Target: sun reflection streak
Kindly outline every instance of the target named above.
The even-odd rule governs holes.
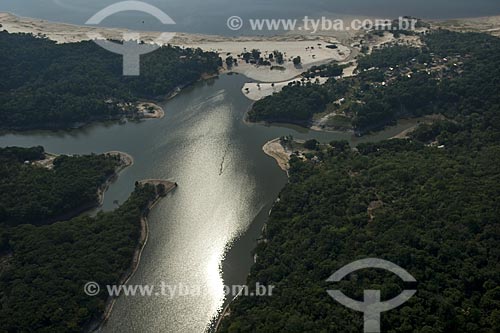
[[[217,308],[217,312],[220,309],[224,301],[224,284],[220,268],[221,256],[216,253],[212,254],[207,262],[206,269],[207,294],[210,295],[210,298],[213,303],[212,306]]]

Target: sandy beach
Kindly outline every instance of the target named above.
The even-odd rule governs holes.
[[[296,77],[313,66],[328,63],[332,61],[342,62],[349,58],[351,51],[349,47],[342,45],[336,39],[317,36],[312,40],[304,36],[295,36],[285,35],[281,37],[270,37],[263,40],[236,40],[220,42],[207,42],[192,44],[186,44],[181,46],[193,48],[201,47],[204,50],[218,52],[224,60],[228,55],[238,60],[237,64],[229,68],[225,65],[227,71],[239,73],[258,81],[269,82],[279,82],[292,79]],[[271,69],[271,66],[258,66],[251,64],[245,62],[240,56],[243,52],[249,52],[253,49],[258,49],[261,53],[261,57],[267,59],[271,53],[276,50],[284,54],[284,63],[279,65],[274,63],[271,65],[278,65],[281,69]],[[297,57],[301,57],[301,65],[296,67],[293,63],[293,59]],[[334,44],[337,45],[338,49],[330,49],[325,46]]]
[[[288,172],[290,155],[281,144],[279,138],[267,142],[263,147],[262,150],[269,156],[275,159],[281,169]]]
[[[142,118],[151,119],[160,119],[164,117],[165,116],[165,112],[163,108],[157,104],[156,103],[148,102],[139,102],[137,105],[138,111],[140,115]]]
[[[200,48],[206,51],[218,52],[223,59],[230,55],[235,59],[244,52],[254,49],[259,49],[264,57],[277,49],[285,55],[285,61],[281,66],[281,70],[271,70],[269,66],[259,66],[248,64],[240,58],[238,64],[224,70],[243,74],[257,81],[272,82],[280,82],[293,79],[312,66],[327,63],[334,60],[341,62],[347,60],[351,54],[351,48],[340,43],[335,36],[303,35],[294,35],[290,34],[268,37],[259,36],[245,37],[227,37],[212,35],[177,33],[170,41],[162,42],[157,40],[161,32],[140,32],[140,40],[146,43],[169,44],[187,48]],[[7,13],[0,13],[1,30],[5,30],[11,33],[30,33],[36,36],[44,36],[59,43],[68,43],[92,40],[97,34],[106,39],[122,40],[124,34],[133,32],[125,29],[91,27],[52,22],[39,19],[20,17]],[[292,60],[300,55],[303,64],[296,67]],[[325,47],[330,44],[336,44],[339,48],[333,49]]]

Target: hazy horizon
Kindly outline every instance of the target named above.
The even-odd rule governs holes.
[[[393,18],[403,15],[407,15],[427,19],[443,19],[500,15],[500,2],[496,0],[478,0],[474,2],[463,0],[457,0],[451,7],[448,0],[403,1],[393,0],[338,0],[333,2],[325,0],[314,0],[306,2],[295,0],[276,0],[271,3],[262,0],[250,1],[219,0],[200,2],[196,0],[150,0],[146,2],[158,7],[172,17],[177,24],[175,30],[181,32],[219,34],[226,34],[231,33],[226,26],[226,20],[229,16],[236,15],[244,19],[255,18],[291,18],[307,16],[329,15],[333,17],[350,16],[373,16],[385,18]],[[21,16],[37,18],[60,22],[82,25],[94,14],[103,8],[118,1],[110,0],[7,0],[0,3],[0,11],[9,12]],[[140,30],[164,30],[163,26],[150,16],[135,12],[130,12],[116,15],[105,20],[102,26],[119,27]],[[249,31],[240,31],[241,35]]]

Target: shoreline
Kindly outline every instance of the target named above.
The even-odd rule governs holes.
[[[156,103],[147,101],[139,101],[138,103],[137,101],[137,106],[138,112],[142,119],[161,119],[165,117],[165,111],[163,107]]]
[[[18,132],[23,133],[23,132],[46,131],[69,131],[81,129],[95,124],[104,123],[114,123],[118,124],[125,120],[137,120],[160,119],[164,117],[165,113],[162,107],[156,103],[161,102],[142,102],[136,101],[135,104],[151,104],[162,110],[159,114],[155,113],[152,115],[145,114],[139,111],[133,115],[119,114],[111,116],[94,117],[85,121],[75,123],[65,124],[61,123],[56,125],[52,124],[41,124],[40,126],[20,127],[0,127],[0,135],[6,133]],[[169,92],[164,99],[168,100],[173,92]]]
[[[145,179],[137,182],[142,185],[148,184],[156,186],[160,184],[165,185],[165,193],[161,194],[157,192],[155,199],[150,202],[145,210],[142,214],[140,221],[140,233],[138,243],[133,255],[131,264],[129,268],[120,279],[117,284],[120,285],[125,285],[133,276],[137,270],[141,261],[142,253],[147,243],[149,236],[148,216],[152,209],[169,193],[177,187],[177,183],[160,179]],[[100,330],[104,326],[111,316],[114,306],[119,297],[114,296],[114,297],[109,296],[103,314],[94,324],[90,323],[88,332],[95,332]]]
[[[421,125],[425,124],[427,125],[431,125],[436,122],[446,120],[446,116],[445,118],[442,114],[430,114],[432,115],[427,115],[419,117],[406,119],[401,119],[397,121],[406,120],[412,120],[416,122],[415,124],[408,128],[403,130],[400,132],[389,138],[390,139],[406,139],[410,137],[410,133],[411,133],[415,130]]]
[[[254,102],[264,99],[264,98],[280,92],[285,87],[294,82],[301,82],[304,76],[300,75],[292,79],[279,82],[249,82],[245,83],[241,89],[242,94],[250,100]],[[306,82],[310,82],[316,84],[316,79],[318,79],[317,84],[323,85],[330,78],[322,77],[316,77],[309,80],[306,80]]]
[[[97,189],[97,202],[90,202],[83,205],[72,211],[50,219],[51,222],[65,221],[81,215],[91,213],[103,206],[104,199],[104,195],[110,186],[118,177],[121,172],[134,164],[134,160],[132,156],[124,152],[118,151],[108,151],[99,155],[112,156],[120,156],[120,165],[117,166],[114,171]],[[45,159],[33,163],[40,167],[52,170],[54,160],[58,157],[64,155],[47,152],[45,152]]]
[[[224,319],[225,318],[231,315],[231,311],[230,307],[238,297],[240,295],[236,295],[232,300],[228,302],[228,303],[220,313],[220,314],[217,315],[217,320],[215,324],[215,326],[213,326],[213,331],[209,330],[210,333],[218,333],[221,324]]]
[[[139,120],[137,121],[148,120],[161,119],[165,117],[165,109],[159,104],[168,101],[178,95],[184,88],[204,79],[204,77],[209,75],[203,74],[198,80],[172,90],[157,99],[151,100],[138,100],[132,103],[136,106],[137,110],[134,114],[130,115],[124,114],[119,114],[111,116],[95,117],[86,121],[69,124],[61,124],[57,125],[51,124],[50,126],[43,124],[41,126],[33,127],[14,127],[0,128],[0,136],[6,133],[44,131],[69,131],[81,129],[92,125],[106,123],[113,123],[120,124],[125,120],[130,121]],[[217,75],[213,75],[209,77],[212,78]],[[151,111],[147,109],[151,107]]]
[[[110,151],[102,154],[108,156],[119,156],[121,163],[115,170],[114,174],[109,177],[104,184],[99,187],[97,192],[98,198],[98,202],[97,206],[89,209],[97,209],[103,206],[104,198],[104,193],[108,190],[110,185],[114,182],[122,171],[134,164],[134,160],[132,156],[127,153],[119,151]]]
[[[289,167],[289,163],[290,155],[282,145],[280,142],[281,138],[277,138],[267,142],[262,148],[265,154],[273,158],[277,163],[280,168],[288,174]]]

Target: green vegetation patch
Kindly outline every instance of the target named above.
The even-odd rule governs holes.
[[[114,119],[129,115],[134,111],[122,106],[127,103],[133,103],[140,99],[152,99],[166,95],[178,87],[192,83],[199,79],[202,74],[215,72],[222,63],[217,53],[204,52],[200,49],[184,49],[168,45],[141,57],[141,75],[137,77],[122,76],[123,64],[122,56],[106,51],[91,41],[75,43],[59,44],[44,38],[39,38],[25,34],[13,34],[3,31],[0,35],[0,94],[0,129],[13,129],[66,128],[96,120]]]

